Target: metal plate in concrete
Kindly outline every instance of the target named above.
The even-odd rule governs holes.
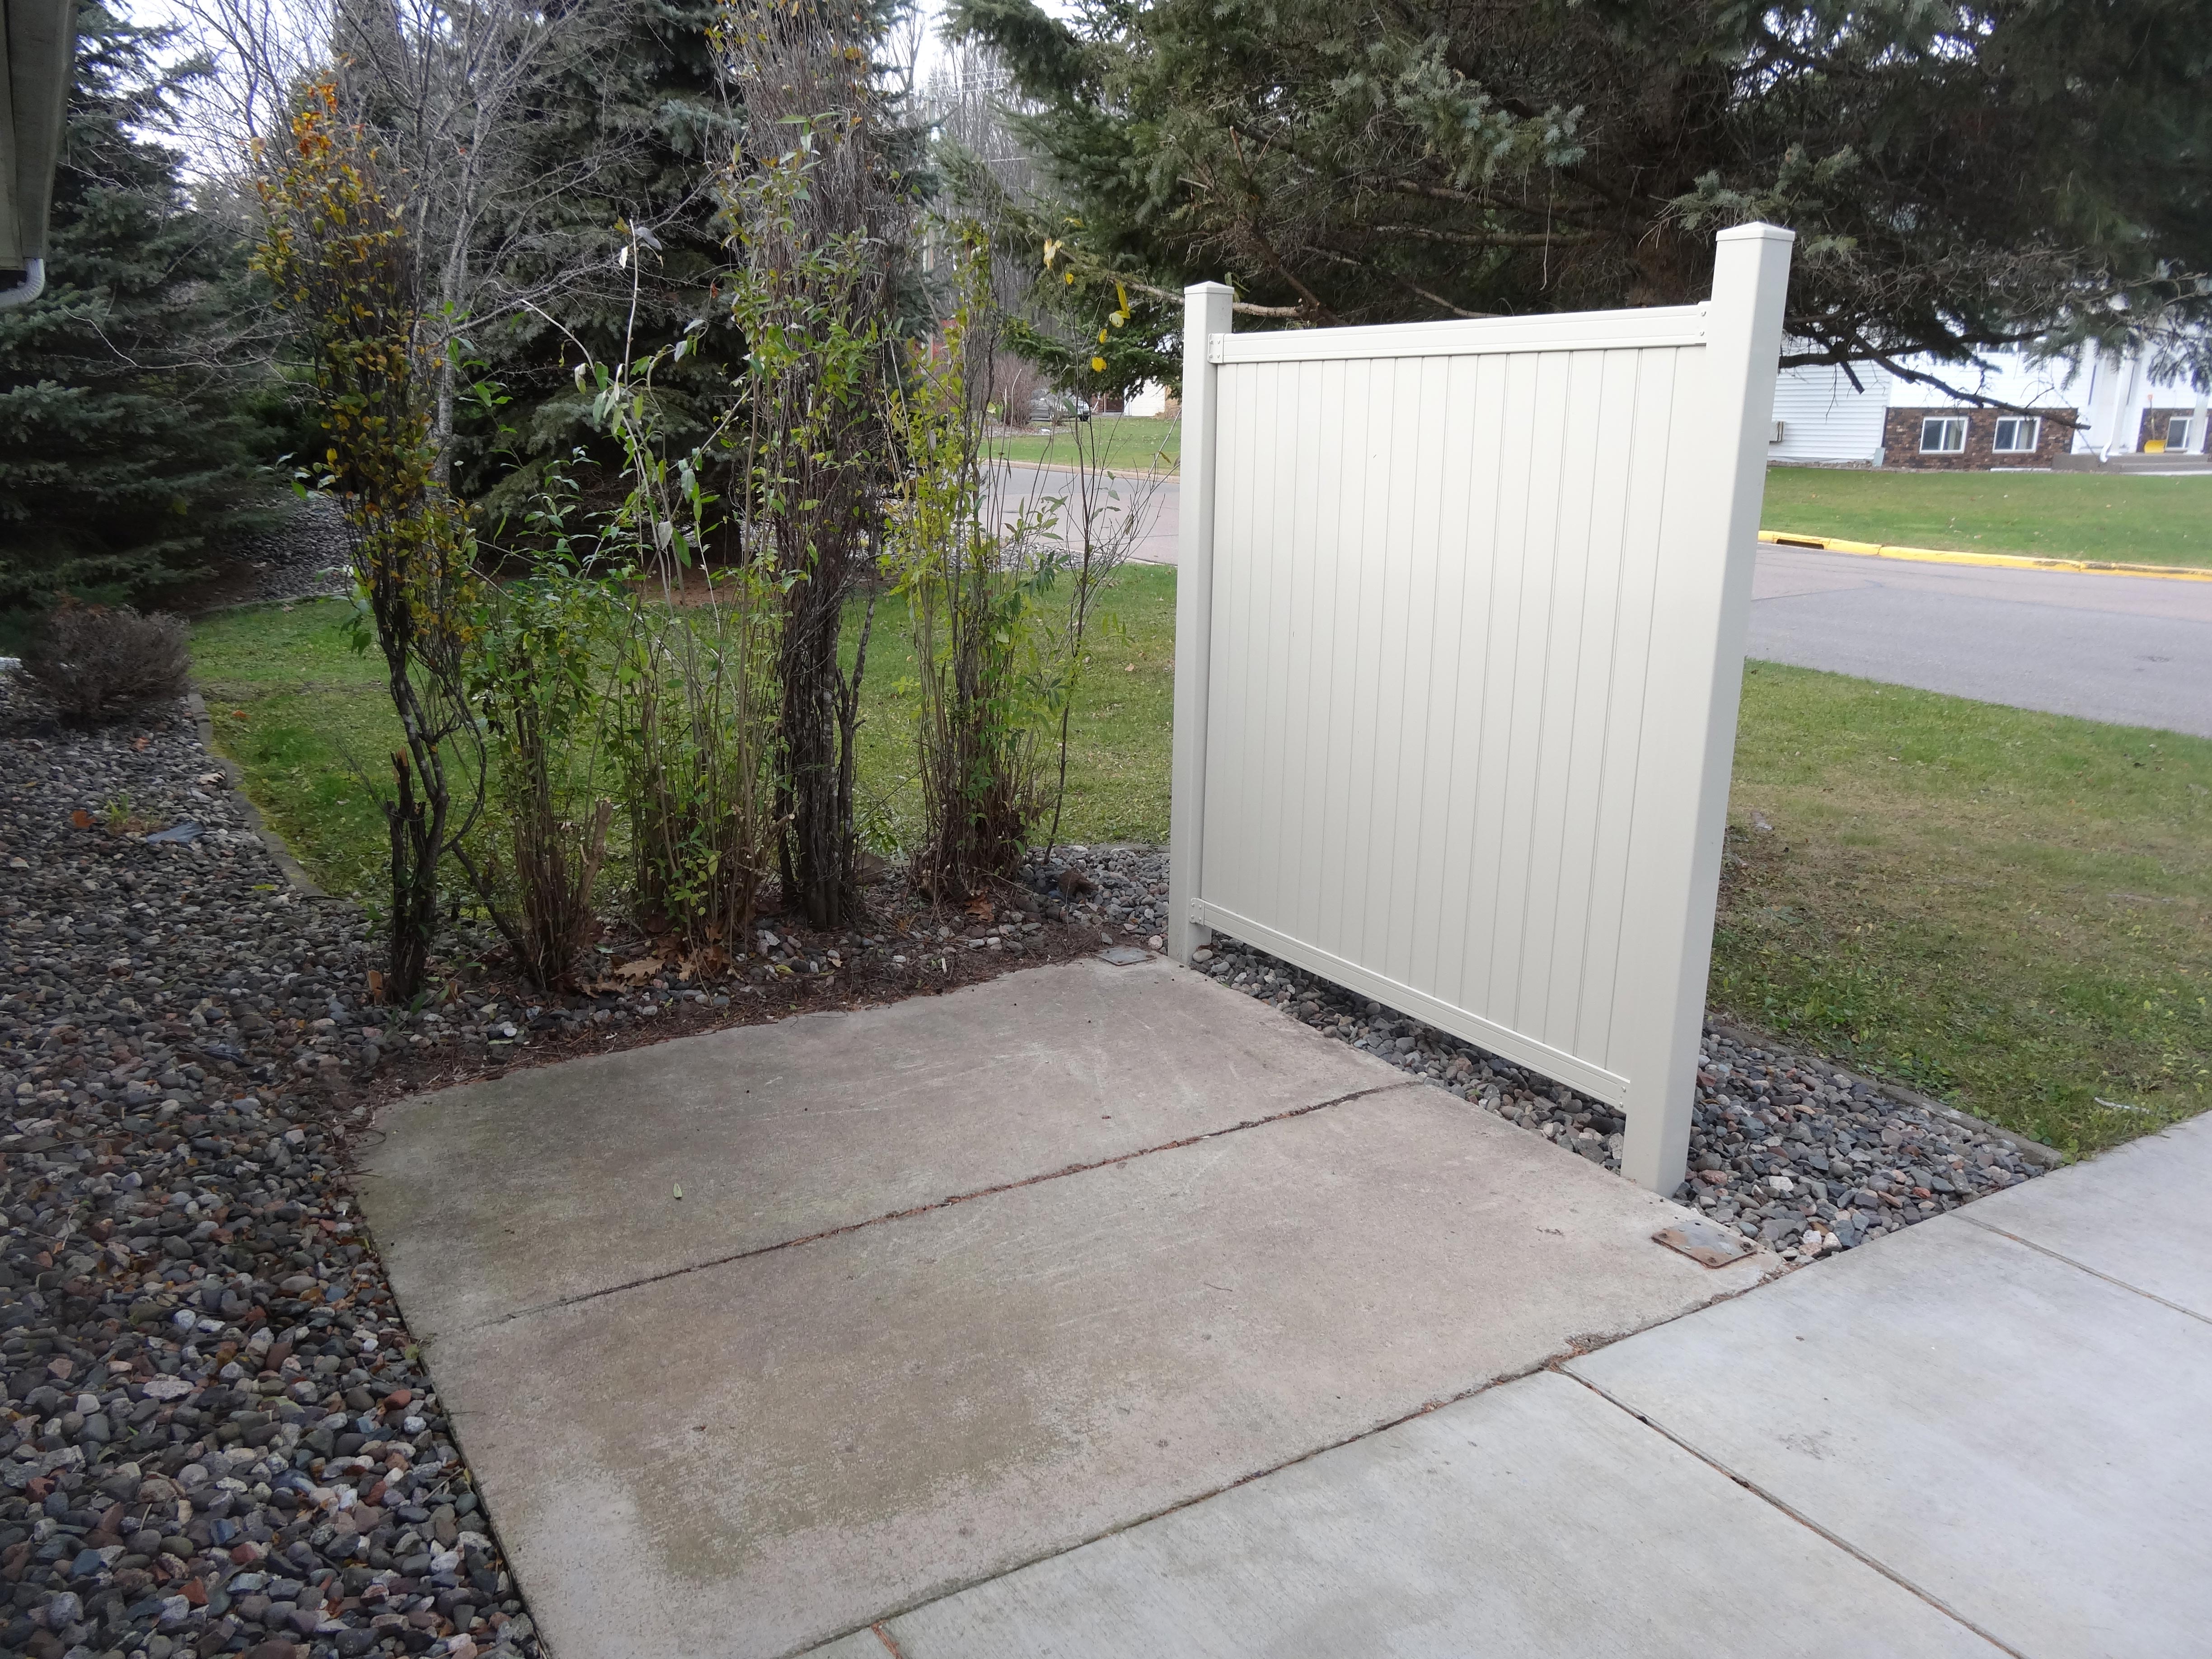
[[[1632,1654],[1641,1659],[1829,1659],[1836,1654],[1882,1655],[1884,1659],[1997,1659],[1987,1642],[1574,1382],[1540,1373],[1386,1430],[1205,1501],[885,1621],[902,1659],[1458,1659],[1490,1654],[1540,1659]],[[808,1659],[884,1659],[893,1649],[869,1631]]]
[[[2212,1115],[2187,1122],[1978,1202],[1964,1213],[1972,1219],[2050,1250],[2212,1320]]]
[[[1771,1255],[1711,1271],[1651,1242],[1675,1207],[1440,1091],[1411,1084],[1300,1115],[456,1334],[428,1351],[504,1545],[555,1651],[602,1658],[782,1655],[1185,1503],[1611,1334],[1639,1328],[1755,1283]]]
[[[2204,1655],[2212,1627],[2212,1325],[1956,1218],[1946,1217],[1799,1273],[1746,1297],[1571,1362],[1571,1370],[2022,1653],[2041,1659]]]
[[[1104,1159],[1404,1079],[1402,1073],[1163,959],[1118,969],[1092,959],[1019,972],[954,993],[856,1012],[812,1015],[533,1069],[402,1102],[381,1112],[357,1188],[413,1329],[424,1337],[988,1188]]]

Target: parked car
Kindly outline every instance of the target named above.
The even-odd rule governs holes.
[[[1043,390],[1032,398],[1030,414],[1031,423],[1042,426],[1056,424],[1062,420],[1085,421],[1091,418],[1092,410],[1089,402],[1073,394]]]

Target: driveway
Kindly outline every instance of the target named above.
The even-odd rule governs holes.
[[[2212,737],[2212,583],[1913,562],[1760,545],[1747,649],[1753,657],[2027,708]],[[1140,562],[1174,563],[1178,531],[1179,480],[1115,482],[1115,501],[1146,504],[1148,530],[1135,556]],[[1035,466],[1013,469],[1013,499],[1064,495],[1071,475]],[[2212,482],[2204,483],[2207,514],[2212,516]]]

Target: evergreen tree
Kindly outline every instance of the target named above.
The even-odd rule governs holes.
[[[1801,363],[1930,353],[1948,359],[2039,336],[2054,344],[2134,333],[2212,374],[2212,3],[2202,0],[2060,4],[2050,0],[1743,5],[1733,0],[1084,0],[1067,22],[1027,0],[951,0],[955,28],[1002,52],[1032,113],[1018,121],[1058,183],[1060,199],[1032,207],[1034,233],[1065,240],[1079,291],[1114,276],[1146,282],[1168,306],[1184,281],[1227,278],[1248,308],[1321,325],[1682,302],[1706,293],[1714,229],[1759,216],[1798,230],[1788,323]]]
[[[56,178],[46,292],[27,307],[0,313],[0,607],[40,604],[59,591],[116,599],[177,580],[200,565],[210,540],[257,486],[249,452],[258,428],[250,405],[254,391],[223,367],[227,305],[242,267],[242,247],[226,223],[191,207],[179,182],[178,155],[142,135],[163,121],[183,75],[158,66],[166,32],[135,27],[94,4],[82,8],[64,156]]]
[[[566,60],[534,102],[522,143],[529,173],[565,187],[542,191],[485,225],[484,238],[499,247],[499,286],[508,298],[474,340],[479,374],[508,400],[495,412],[480,410],[462,429],[457,481],[494,508],[533,487],[544,462],[582,449],[599,462],[618,459],[606,438],[589,426],[590,394],[579,392],[573,372],[584,349],[602,363],[644,356],[701,325],[696,347],[656,374],[657,428],[677,452],[703,437],[712,410],[728,400],[744,344],[714,295],[729,257],[715,179],[738,138],[708,35],[716,9],[695,0],[618,0],[611,21],[601,21],[606,48],[587,60]],[[629,267],[617,262],[633,226],[647,234],[635,292]]]

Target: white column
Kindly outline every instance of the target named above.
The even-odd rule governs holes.
[[[1169,956],[1182,964],[1211,939],[1210,930],[1192,918],[1192,904],[1204,891],[1202,866],[1209,665],[1212,624],[1212,561],[1218,368],[1210,360],[1209,339],[1232,330],[1232,292],[1223,283],[1204,283],[1187,287],[1183,345],[1183,374],[1171,788],[1170,873],[1166,941]]]
[[[1793,233],[1754,223],[1720,233],[1699,380],[1678,404],[1674,443],[1685,459],[1669,496],[1689,508],[1663,533],[1618,992],[1627,1090],[1623,1173],[1654,1191],[1669,1194],[1685,1176],[1767,450]]]

